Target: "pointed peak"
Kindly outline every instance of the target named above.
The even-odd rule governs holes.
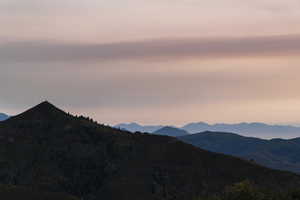
[[[50,102],[46,100],[40,103],[41,104],[47,104],[54,105],[50,103]]]
[[[63,111],[55,106],[49,102],[47,101],[45,101],[41,103],[18,115],[13,119],[17,119],[34,120],[53,120],[58,119],[63,117],[67,117],[67,114]]]
[[[31,109],[37,108],[52,109],[58,109],[58,108],[48,101],[44,101],[42,102]]]
[[[51,103],[47,101],[44,101],[39,104],[33,107],[27,111],[28,113],[28,111],[37,112],[43,112],[47,113],[52,112],[63,112],[63,111],[55,106]]]

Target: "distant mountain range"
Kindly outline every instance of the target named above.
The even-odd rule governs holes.
[[[214,152],[227,154],[228,155],[236,156],[247,160],[251,160],[259,164],[275,169],[292,171],[293,172],[300,173],[300,138],[291,139],[289,140],[277,139],[265,140],[257,138],[249,137],[245,137],[235,134],[231,133],[213,132],[205,132],[181,137],[178,138],[183,141],[194,145],[195,146]]]
[[[186,131],[192,134],[206,131],[225,132],[233,132],[245,136],[264,138],[270,139],[271,138],[293,138],[300,137],[300,127],[284,125],[270,125],[262,123],[249,123],[227,124],[220,123],[218,124],[212,124],[212,125],[202,122],[197,123],[191,123],[186,125],[182,127],[176,127]],[[132,123],[130,124],[121,124],[114,126],[116,127],[127,130],[131,132],[137,132],[135,131],[152,133],[165,126],[160,125],[154,126],[146,126],[140,125],[136,123]],[[176,126],[171,126],[174,127]]]
[[[206,123],[201,122],[199,123],[191,123],[184,126],[181,128],[191,133],[197,133],[205,131],[228,132],[238,133],[244,136],[256,137],[265,138],[291,138],[300,137],[300,127],[281,125],[270,125],[262,123],[250,123],[228,124],[215,124],[211,125]]]
[[[146,124],[146,126],[135,123],[122,123],[124,124],[119,124],[113,127],[128,131],[133,132],[141,132],[152,133],[164,127],[165,126],[159,125],[151,125],[147,126]]]
[[[0,113],[0,121],[3,121],[9,118],[9,116],[3,113]]]
[[[186,131],[182,129],[180,129],[173,127],[168,126],[164,127],[152,133],[154,134],[161,135],[165,135],[169,136],[178,137],[188,135],[190,134]]]
[[[73,116],[57,108],[48,102],[44,102],[21,114],[0,122],[0,156],[1,160],[0,175],[0,191],[1,199],[65,199],[78,199],[93,200],[97,199],[114,200],[190,200],[200,196],[217,194],[229,185],[243,181],[248,180],[260,188],[276,191],[287,191],[300,185],[300,176],[293,173],[273,170],[242,159],[203,150],[181,141],[173,137],[154,135],[142,133],[131,133],[99,124],[88,118]],[[12,189],[5,197],[2,191],[7,187]],[[54,192],[52,198],[44,198],[45,193]],[[30,197],[31,193],[37,197]]]

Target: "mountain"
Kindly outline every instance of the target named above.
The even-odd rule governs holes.
[[[181,128],[183,129],[190,133],[197,133],[206,131],[223,132],[232,132],[244,135],[245,136],[257,137],[268,138],[291,138],[300,137],[300,127],[291,126],[275,125],[270,125],[262,123],[250,123],[228,124],[215,124],[211,125],[203,122],[198,122],[200,123],[192,123],[188,124]]]
[[[155,134],[160,135],[164,135],[176,137],[188,135],[189,133],[184,130],[178,128],[167,126],[165,127],[164,127],[152,133]]]
[[[118,128],[124,130],[125,130],[135,133],[133,132],[138,132],[151,133],[156,131],[164,127],[160,125],[153,125],[145,126],[135,123],[127,123],[129,124],[124,123],[123,124],[119,124],[113,127]]]
[[[214,194],[220,191],[227,186],[247,179],[252,182],[258,187],[279,191],[288,190],[300,184],[300,176],[292,173],[269,169],[248,161],[226,155],[209,152],[185,143],[173,137],[153,135],[142,133],[131,133],[99,124],[88,118],[82,116],[75,117],[57,108],[48,102],[44,102],[19,115],[12,117],[5,121],[0,122],[0,184],[10,185],[36,191],[73,195],[79,199],[92,200],[98,199],[113,200],[172,200],[190,200],[199,195]]]
[[[270,125],[262,123],[249,123],[227,124],[222,123],[216,124],[211,125],[203,122],[197,123],[190,123],[178,129],[184,130],[188,133],[194,134],[206,131],[221,132],[231,132],[240,134],[244,136],[265,138],[267,139],[274,138],[293,138],[300,137],[300,127],[293,126],[275,125]],[[161,125],[151,126],[153,125],[147,126],[140,125],[136,123],[131,123],[127,124],[119,124],[114,127],[119,129],[126,130],[132,132],[143,132],[152,133],[165,127]],[[177,128],[179,127],[171,126]]]
[[[3,113],[0,113],[0,121],[3,121],[9,118],[9,116]]]
[[[231,133],[211,132],[204,132],[196,134],[180,137],[182,141],[192,144],[195,146],[211,151],[219,153],[223,153],[229,155],[235,156],[249,160],[252,160],[257,163],[271,168],[282,170],[286,170],[294,172],[300,174],[300,138],[291,139],[291,140],[276,139],[266,140],[257,138],[249,137],[245,137],[235,134]]]

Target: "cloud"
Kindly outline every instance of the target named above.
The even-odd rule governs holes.
[[[163,39],[143,41],[100,44],[71,44],[44,42],[39,41],[7,43],[0,46],[0,59],[2,63],[17,62],[29,62],[78,61],[105,61],[128,60],[147,60],[151,59],[164,60],[176,60],[186,58],[214,58],[233,57],[256,56],[292,55],[300,54],[300,35],[286,35],[284,36],[252,37],[242,38],[229,38],[207,39],[203,38],[197,39]]]

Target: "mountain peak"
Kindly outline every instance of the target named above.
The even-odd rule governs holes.
[[[61,117],[66,117],[67,115],[66,113],[49,102],[48,101],[44,101],[39,104],[20,114],[12,118],[13,119],[17,119],[17,120],[21,119],[32,120],[55,120],[63,118]]]
[[[32,109],[58,109],[58,108],[48,101],[44,101],[39,104],[33,107]]]

